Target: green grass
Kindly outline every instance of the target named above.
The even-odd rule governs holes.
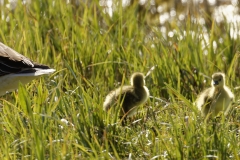
[[[107,14],[103,14],[102,8],[98,6],[98,1],[93,1],[89,4],[82,4],[78,7],[61,0],[57,1],[50,0],[46,1],[34,1],[29,5],[23,5],[19,2],[16,10],[12,11],[4,7],[0,8],[2,16],[10,20],[1,19],[0,41],[37,62],[46,64],[57,70],[54,74],[34,81],[25,86],[20,85],[18,91],[1,97],[0,128],[0,159],[128,159],[207,159],[215,156],[219,159],[240,159],[239,126],[239,91],[233,89],[239,85],[239,49],[240,39],[231,39],[229,25],[219,26],[214,24],[205,31],[201,25],[191,23],[188,18],[178,26],[167,26],[167,32],[174,29],[177,33],[172,37],[164,37],[159,28],[147,25],[145,16],[138,20],[136,5],[128,9],[117,8],[111,19]],[[152,98],[143,106],[139,110],[134,122],[122,128],[116,114],[109,115],[102,110],[102,104],[108,92],[122,84],[129,84],[129,76],[136,71],[147,73],[153,66],[157,66],[146,79],[146,84],[150,91]],[[210,81],[202,75],[210,76],[217,71],[225,72],[227,76],[227,83],[235,93],[236,101],[232,115],[228,118],[211,121],[207,124],[201,119],[197,110],[192,104],[199,92],[210,85]],[[205,33],[209,35],[209,43],[203,48],[201,42],[205,40],[200,35]],[[215,50],[212,45],[214,41],[218,44]],[[203,55],[205,51],[209,51],[207,55]],[[218,42],[221,37],[223,42]],[[164,102],[159,101],[160,97]]]

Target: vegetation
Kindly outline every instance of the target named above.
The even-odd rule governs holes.
[[[127,8],[118,7],[111,17],[104,12],[104,8],[100,6],[98,1],[93,1],[76,5],[60,0],[49,0],[45,1],[33,1],[29,4],[23,4],[19,2],[13,11],[1,5],[0,36],[0,41],[13,48],[20,53],[38,62],[49,65],[57,70],[54,74],[34,81],[26,86],[20,85],[18,91],[6,95],[1,98],[0,127],[0,159],[120,159],[215,159],[240,159],[239,126],[239,93],[238,89],[240,72],[239,67],[239,36],[231,37],[231,24],[218,25],[213,22],[209,28],[193,22],[189,16],[184,20],[173,24],[168,23],[166,33],[173,36],[166,36],[161,31],[160,26],[152,26],[147,23],[147,17],[137,12],[137,3]],[[117,114],[105,113],[102,108],[105,97],[111,90],[123,84],[129,84],[130,75],[137,70],[145,74],[154,67],[155,67],[146,79],[146,84],[150,91],[151,97],[145,105],[141,106],[136,117],[125,126],[121,126]],[[210,80],[206,77],[217,71],[225,72],[228,86],[232,89],[236,97],[230,116],[204,122],[193,103],[198,93],[210,85]]]

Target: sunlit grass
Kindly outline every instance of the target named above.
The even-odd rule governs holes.
[[[176,31],[173,37],[164,37],[159,28],[148,26],[143,21],[139,21],[138,16],[135,10],[122,10],[113,14],[112,18],[105,14],[98,5],[98,1],[83,5],[76,6],[60,1],[49,0],[47,1],[34,1],[29,5],[18,4],[17,8],[13,11],[1,7],[5,18],[0,20],[1,29],[0,34],[0,40],[20,53],[40,63],[44,63],[57,70],[54,74],[35,81],[25,86],[20,85],[18,91],[6,95],[1,98],[0,129],[0,159],[7,159],[88,159],[92,158],[113,159],[122,159],[126,158],[139,159],[203,159],[209,157],[218,157],[218,159],[239,159],[240,148],[239,137],[239,91],[232,89],[239,86],[239,39],[231,39],[228,27],[222,34],[215,34],[219,26],[215,25],[208,29],[209,43],[204,39],[202,34],[207,31],[197,24],[190,24],[188,18],[182,28],[171,28]],[[153,66],[157,66],[145,80],[152,96],[145,105],[140,107],[139,111],[134,120],[129,122],[127,126],[121,126],[117,114],[108,114],[103,111],[102,104],[108,92],[122,84],[129,84],[130,75],[136,71],[146,74]],[[198,93],[210,84],[210,79],[205,78],[218,70],[226,73],[227,83],[235,94],[236,98],[233,107],[232,116],[226,119],[222,118],[204,123],[193,103]],[[213,42],[217,44],[217,48],[213,48]],[[219,41],[220,37],[224,41]]]

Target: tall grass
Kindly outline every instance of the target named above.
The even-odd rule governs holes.
[[[209,29],[193,23],[188,19],[181,26],[169,26],[169,30],[175,30],[173,37],[164,36],[158,27],[152,27],[147,24],[143,16],[139,19],[136,6],[126,9],[119,7],[119,11],[113,13],[112,17],[103,13],[103,9],[98,4],[98,0],[91,3],[82,3],[78,6],[66,3],[62,1],[49,0],[47,1],[34,1],[30,4],[24,5],[19,2],[15,10],[10,10],[2,6],[1,11],[2,17],[1,21],[0,40],[20,53],[38,62],[50,65],[58,71],[53,74],[24,86],[20,85],[18,91],[5,95],[1,99],[0,126],[0,159],[7,159],[107,159],[205,159],[209,157],[221,159],[239,159],[240,147],[238,134],[239,126],[239,90],[234,90],[236,101],[233,106],[233,113],[229,118],[214,120],[204,123],[192,102],[196,99],[196,95],[206,87],[210,85],[210,80],[206,78],[216,71],[224,71],[227,76],[227,83],[232,89],[239,84],[239,37],[233,40],[230,36],[230,32],[227,22],[224,29],[215,24]],[[123,84],[128,84],[130,75],[136,71],[147,73],[153,66],[157,66],[145,80],[152,97],[145,105],[141,107],[134,121],[123,127],[119,124],[118,115],[105,113],[102,108],[103,101],[109,91]],[[204,39],[204,34],[209,35],[209,42]],[[213,43],[217,43],[217,48],[214,48]]]

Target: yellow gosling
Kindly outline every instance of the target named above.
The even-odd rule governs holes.
[[[106,111],[107,111],[112,107],[114,107],[116,110],[117,104],[118,104],[122,105],[119,107],[121,108],[120,112],[120,116],[121,118],[127,116],[129,117],[134,115],[136,113],[138,106],[146,102],[149,97],[149,91],[147,87],[145,85],[144,75],[141,73],[137,72],[131,75],[131,85],[128,85],[120,87],[112,91],[107,95],[103,105],[103,109]]]
[[[48,66],[41,64],[36,63],[32,61],[26,57],[20,54],[11,48],[0,42],[0,85],[1,83],[0,92],[0,96],[5,94],[18,88],[19,81],[23,84],[25,84],[36,78],[40,77],[40,76],[45,74],[49,74],[55,71],[54,69],[50,69]]]
[[[231,104],[231,103],[234,99],[234,95],[230,90],[225,84],[225,74],[223,73],[217,72],[219,73],[214,73],[212,76],[212,80],[211,85],[213,85],[209,88],[208,88],[201,93],[199,95],[195,103],[195,104],[202,113],[203,116],[205,117],[209,114],[214,117],[218,115],[220,112],[224,112],[225,116],[230,108]]]

